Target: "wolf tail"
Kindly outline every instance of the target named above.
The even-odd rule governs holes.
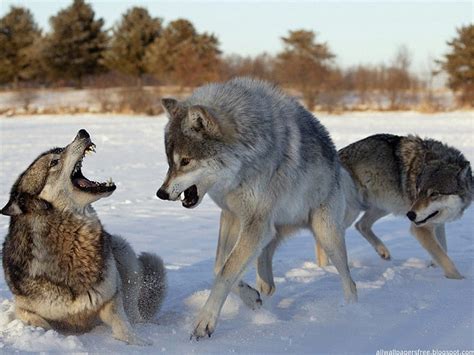
[[[162,259],[155,255],[150,253],[141,253],[138,259],[143,271],[142,285],[141,285],[138,297],[138,308],[141,317],[145,320],[150,320],[158,311],[164,298],[166,291],[166,274]]]

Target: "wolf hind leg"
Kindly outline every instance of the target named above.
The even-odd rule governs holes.
[[[24,323],[28,325],[36,327],[40,327],[46,330],[52,329],[51,325],[49,324],[47,320],[46,320],[37,314],[19,307],[15,307],[15,314],[16,318],[20,320]]]
[[[354,195],[354,194],[349,195],[351,196],[346,196],[346,204],[344,220],[343,225],[344,231],[352,225],[359,215],[362,209],[361,205]],[[328,266],[329,262],[328,258],[318,241],[316,241],[315,246],[316,262],[319,267],[323,267]]]
[[[463,279],[463,276],[461,275],[452,261],[443,249],[437,239],[435,231],[433,226],[426,226],[418,227],[412,224],[410,230],[419,242],[429,253],[436,263],[438,265],[443,268],[445,276],[452,279]]]
[[[219,236],[214,271],[216,276],[221,270],[226,260],[236,243],[238,239],[240,231],[240,220],[230,212],[222,209],[220,220]],[[238,296],[243,301],[245,305],[251,309],[257,309],[263,304],[259,292],[246,283],[240,280],[232,288],[232,292]]]
[[[340,214],[340,206],[337,206],[338,201],[334,201],[332,207],[331,204],[321,207],[314,211],[312,215],[311,226],[315,240],[317,238],[328,257],[337,270],[341,278],[345,298],[346,302],[357,302],[357,292],[356,285],[352,279],[348,266],[347,255],[344,236],[341,220],[337,214]]]
[[[270,242],[262,251],[260,255],[257,260],[256,285],[258,291],[268,296],[270,296],[274,293],[276,289],[274,281],[272,265],[273,256],[281,238],[281,236],[278,236]]]
[[[371,207],[366,211],[360,219],[356,222],[355,227],[361,234],[373,247],[379,255],[381,257],[386,260],[388,260],[391,258],[390,253],[388,249],[384,244],[375,234],[372,230],[372,227],[375,222],[389,213],[376,207]]]

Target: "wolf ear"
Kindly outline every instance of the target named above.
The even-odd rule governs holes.
[[[177,100],[172,98],[162,98],[161,100],[161,104],[163,108],[170,118],[172,118],[176,116],[179,106],[179,104]]]
[[[1,209],[0,213],[6,216],[16,216],[22,214],[23,214],[23,212],[20,207],[18,201],[13,199],[10,199],[6,205]]]
[[[31,196],[27,194],[21,194],[11,197],[7,204],[3,207],[0,213],[7,216],[17,216],[22,214],[31,212],[36,211],[47,210],[52,208],[51,204],[45,200]]]
[[[198,138],[202,138],[204,134],[214,138],[222,138],[223,133],[220,125],[214,116],[209,109],[200,105],[196,105],[192,106],[188,109],[188,114],[187,119],[183,121],[183,133],[188,134],[186,135],[194,136]]]
[[[459,171],[458,175],[460,180],[462,181],[468,179],[470,175],[472,178],[472,171],[471,173],[470,163],[467,161],[463,161],[461,164],[461,168]]]

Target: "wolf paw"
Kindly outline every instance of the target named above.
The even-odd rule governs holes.
[[[389,251],[384,245],[381,245],[377,246],[376,250],[380,257],[385,260],[390,260],[391,258],[391,256]]]
[[[125,342],[130,345],[143,346],[149,346],[153,343],[149,341],[141,338],[134,334],[128,334],[126,335],[114,335],[114,337],[118,340],[124,341]]]
[[[194,338],[198,341],[202,338],[206,337],[206,336],[210,338],[215,329],[217,318],[207,313],[202,311],[198,317],[196,321],[194,330],[191,335],[190,340]]]
[[[463,277],[459,272],[455,271],[457,272],[446,273],[445,276],[446,278],[451,279],[457,279],[459,280],[464,279],[464,275]]]
[[[269,296],[273,295],[276,289],[276,287],[274,283],[273,282],[270,284],[262,280],[263,279],[258,278],[256,283],[256,287],[259,292],[264,295]]]
[[[238,287],[238,292],[241,299],[247,307],[248,307],[253,310],[255,310],[261,307],[262,305],[262,300],[258,291],[247,284],[243,282],[239,282]]]

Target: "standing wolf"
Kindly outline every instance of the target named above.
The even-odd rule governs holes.
[[[311,228],[341,276],[345,300],[354,302],[357,298],[356,287],[348,269],[343,224],[345,201],[341,185],[341,169],[336,150],[326,130],[315,117],[294,100],[266,83],[246,78],[240,78],[221,84],[211,84],[199,88],[185,101],[179,102],[173,99],[163,99],[162,103],[170,119],[165,130],[165,144],[169,167],[165,181],[157,193],[158,198],[169,200],[181,199],[184,207],[191,208],[197,206],[207,192],[222,210],[215,268],[216,278],[210,295],[196,321],[193,336],[197,338],[212,335],[222,306],[231,289],[237,293],[248,306],[257,307],[261,302],[259,291],[270,296],[275,290],[273,279],[271,260],[278,243],[286,236],[299,228]],[[257,291],[240,280],[247,266],[257,257]]]
[[[472,186],[472,174],[470,165],[461,152],[438,141],[430,139],[424,139],[414,136],[399,136],[387,134],[378,134],[353,143],[339,151],[340,160],[353,178],[356,190],[348,194],[346,220],[346,228],[358,217],[361,210],[365,212],[356,224],[358,230],[384,259],[390,259],[390,254],[386,246],[372,231],[372,224],[389,213],[406,215],[412,221],[411,231],[420,243],[429,253],[435,262],[443,268],[446,277],[457,279],[463,278],[447,254],[447,247],[445,233],[445,223],[458,219],[471,203],[473,195]]]
[[[0,212],[11,217],[9,231],[3,245],[3,265],[6,281],[14,296],[16,317],[29,325],[68,331],[82,332],[93,328],[99,319],[111,327],[115,338],[129,343],[142,345],[147,344],[135,335],[128,321],[139,322],[151,319],[157,311],[161,303],[165,289],[165,274],[161,259],[152,254],[142,253],[138,258],[128,243],[122,238],[108,234],[103,228],[90,203],[111,195],[116,188],[112,181],[101,183],[91,181],[84,177],[81,170],[84,155],[95,150],[88,133],[81,129],[72,143],[64,148],[54,148],[42,154],[22,173],[13,186],[9,202]]]

